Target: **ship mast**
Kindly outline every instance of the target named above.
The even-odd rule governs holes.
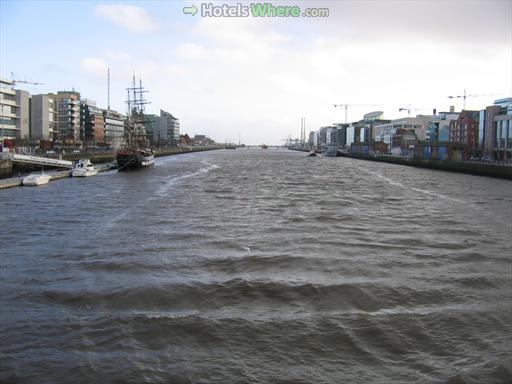
[[[128,118],[125,133],[126,146],[130,148],[143,148],[148,146],[148,141],[146,136],[144,113],[145,105],[151,103],[144,98],[144,93],[148,92],[142,85],[141,77],[139,79],[139,83],[137,87],[135,75],[132,76],[132,86],[126,89],[127,91],[127,114]]]

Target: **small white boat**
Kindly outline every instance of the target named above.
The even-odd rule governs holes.
[[[51,177],[50,175],[46,174],[42,171],[40,172],[32,173],[24,178],[23,181],[23,185],[32,186],[36,186],[48,184],[49,181]]]
[[[75,177],[84,177],[97,175],[98,171],[94,166],[89,159],[80,159],[76,164],[72,171],[72,176]]]

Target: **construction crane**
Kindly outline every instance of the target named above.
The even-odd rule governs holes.
[[[345,125],[347,122],[347,111],[349,106],[378,106],[378,104],[333,104],[333,105],[335,108],[340,107],[344,107],[345,111]]]
[[[466,109],[466,98],[469,97],[479,97],[492,96],[496,96],[505,95],[503,94],[496,93],[492,94],[485,94],[475,95],[469,94],[469,96],[466,92],[466,89],[464,89],[464,91],[463,95],[453,95],[447,96],[448,98],[453,99],[458,98],[462,98],[463,100],[463,109]]]
[[[20,80],[16,78],[15,74],[12,72],[11,71],[12,85],[14,88],[15,84],[21,83],[26,84],[30,84],[35,86],[40,85],[44,85],[44,83],[37,82],[31,81],[27,81],[26,78],[24,80]]]

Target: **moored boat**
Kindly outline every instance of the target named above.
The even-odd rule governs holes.
[[[128,96],[127,100],[128,108],[128,118],[126,122],[124,135],[125,139],[125,145],[123,149],[118,150],[116,156],[118,171],[124,171],[146,168],[154,165],[154,153],[152,149],[149,149],[149,143],[145,126],[144,105],[148,103],[143,97],[145,91],[140,80],[137,87],[134,76],[132,87],[128,88]]]
[[[32,173],[24,178],[23,181],[23,185],[30,186],[36,186],[48,184],[50,180],[51,176],[41,171],[42,172],[38,172]]]
[[[72,171],[72,176],[75,177],[85,177],[97,175],[98,171],[94,166],[89,159],[80,159],[75,165],[75,166]]]
[[[333,145],[327,145],[324,150],[323,155],[327,157],[337,157],[338,155],[338,153],[337,146]]]
[[[131,170],[148,167],[154,165],[154,154],[151,149],[130,148],[118,151],[116,156],[119,171],[127,170]]]

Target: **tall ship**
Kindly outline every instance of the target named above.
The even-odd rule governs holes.
[[[119,171],[131,170],[145,168],[154,165],[154,152],[150,148],[145,127],[144,109],[145,105],[149,103],[143,96],[147,91],[142,87],[142,83],[140,79],[137,87],[135,76],[133,76],[133,82],[131,87],[127,88],[127,102],[128,115],[124,132],[124,147],[118,151],[116,156]]]

